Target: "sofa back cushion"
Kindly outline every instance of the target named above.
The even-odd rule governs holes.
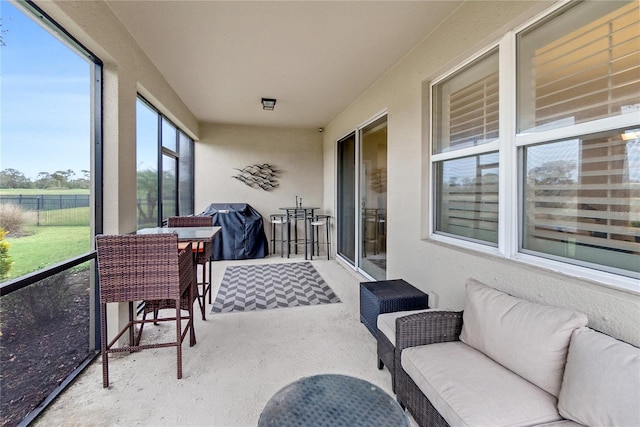
[[[574,330],[587,325],[587,316],[576,311],[533,303],[516,298],[487,286],[474,279],[469,279],[466,283],[466,298],[463,316],[463,325],[460,340],[487,355],[497,362],[551,394],[558,397],[560,389],[571,335]]]
[[[640,426],[640,349],[606,335],[587,328],[581,328],[573,332],[569,349],[562,387],[558,402],[559,413],[565,418],[590,426]]]

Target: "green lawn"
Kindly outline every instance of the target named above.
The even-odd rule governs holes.
[[[9,253],[13,262],[13,266],[7,279],[12,279],[41,269],[51,265],[82,254],[89,252],[90,248],[90,228],[86,226],[42,226],[27,228],[33,235],[17,238],[6,238],[10,245]]]
[[[41,211],[37,213],[34,212],[30,214],[29,219],[27,223],[35,225],[48,226],[85,226],[89,225],[90,219],[90,207],[80,207],[78,208],[61,209],[53,210]]]

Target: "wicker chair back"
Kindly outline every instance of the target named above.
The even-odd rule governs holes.
[[[105,303],[179,298],[181,294],[177,242],[177,234],[170,233],[155,235],[103,235],[96,238],[98,257],[98,267],[100,283],[100,302]]]
[[[108,355],[113,352],[136,351],[152,348],[176,347],[177,357],[177,379],[182,378],[182,342],[189,332],[191,347],[197,343],[193,326],[193,303],[196,297],[191,243],[185,249],[178,251],[178,236],[174,233],[154,235],[102,235],[96,237],[100,286],[101,347],[103,375],[103,387],[109,387]],[[151,322],[156,323],[162,321],[174,321],[176,326],[176,334],[175,341],[169,342],[141,344],[141,337],[144,324]],[[129,321],[109,343],[107,337],[107,303],[128,302],[129,310]],[[138,319],[134,311],[135,301],[144,301],[143,319]],[[173,309],[173,316],[161,318],[157,315],[161,309]],[[119,346],[118,341],[128,330],[129,334],[128,345]],[[153,311],[153,319],[147,320],[146,314]],[[188,314],[183,316],[180,310],[186,310]],[[182,329],[182,321],[186,321],[186,325]],[[140,327],[136,336],[136,325]]]
[[[175,216],[169,217],[167,223],[168,227],[200,227],[213,226],[213,218],[210,216]]]

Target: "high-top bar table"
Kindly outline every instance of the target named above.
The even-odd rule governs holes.
[[[288,242],[287,247],[287,258],[289,258],[291,241],[291,232],[290,227],[292,218],[294,220],[295,248],[295,252],[297,255],[297,247],[298,243],[297,238],[297,221],[302,219],[304,227],[305,260],[308,259],[308,245],[307,220],[309,216],[313,216],[315,210],[319,209],[319,207],[305,207],[302,206],[298,207],[281,207],[280,210],[285,210],[287,215],[287,238]]]
[[[206,226],[204,227],[154,227],[137,230],[135,234],[155,234],[178,233],[178,241],[186,241],[205,242],[212,239],[220,230],[222,228],[218,226]]]
[[[208,227],[154,227],[137,230],[135,234],[156,234],[177,233],[179,242],[196,242],[198,246],[197,249],[198,251],[200,244],[211,241],[216,234],[222,229],[218,226],[212,226]]]
[[[178,242],[195,242],[197,245],[196,249],[193,253],[194,271],[196,267],[198,254],[200,251],[200,246],[212,241],[216,234],[223,228],[219,226],[207,226],[205,227],[154,227],[137,230],[135,234],[149,235],[152,234],[159,234],[176,233],[178,236]],[[203,319],[206,317],[204,296],[202,300],[201,308]]]
[[[201,244],[211,241],[222,228],[218,226],[212,226],[208,227],[154,227],[137,230],[135,234],[156,234],[177,233],[179,242],[197,242],[197,247],[195,253],[197,253]]]

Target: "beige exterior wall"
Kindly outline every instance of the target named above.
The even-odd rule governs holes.
[[[265,231],[270,238],[269,215],[273,213],[284,213],[278,208],[294,206],[296,195],[303,198],[304,206],[322,206],[323,196],[323,167],[322,136],[317,130],[295,129],[255,126],[205,124],[201,126],[201,139],[195,146],[195,213],[201,213],[210,203],[248,203],[260,213],[265,220]],[[233,168],[241,169],[247,165],[266,163],[275,166],[280,172],[278,178],[279,186],[267,192],[257,187],[250,187],[231,177],[240,173]]]
[[[552,4],[548,2],[499,2],[467,2],[407,56],[327,126],[324,134],[325,184],[324,202],[326,206],[334,206],[336,184],[335,179],[335,142],[380,110],[388,108],[388,209],[387,224],[388,278],[402,278],[430,293],[430,306],[462,309],[464,304],[464,280],[473,277],[508,293],[541,303],[574,308],[588,315],[591,327],[640,346],[640,298],[637,294],[616,290],[588,280],[583,280],[490,255],[486,255],[429,240],[427,218],[430,207],[427,198],[429,182],[428,142],[429,124],[427,107],[429,81],[495,41],[506,32]]]

